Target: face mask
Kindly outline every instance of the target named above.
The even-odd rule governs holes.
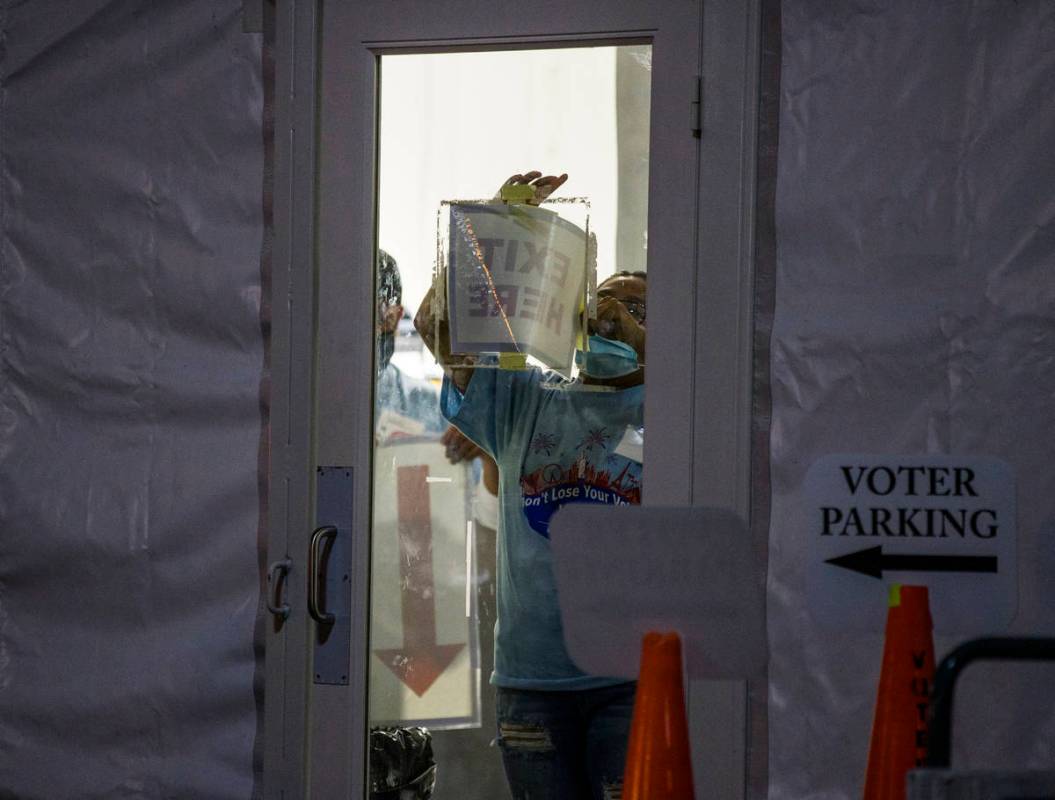
[[[636,371],[639,367],[637,351],[628,344],[621,341],[609,339],[596,335],[589,335],[589,351],[576,351],[575,360],[581,372],[590,377],[602,379],[623,377]]]

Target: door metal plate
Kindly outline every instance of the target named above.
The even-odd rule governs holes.
[[[335,615],[333,624],[314,624],[314,650],[313,671],[315,684],[347,685],[350,667],[351,597],[351,550],[353,495],[353,471],[351,467],[333,466],[318,466],[316,470],[316,526],[330,525],[337,529],[337,535],[327,540],[323,547],[320,559],[320,581],[323,610]]]

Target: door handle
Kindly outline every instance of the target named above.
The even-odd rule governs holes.
[[[267,578],[269,589],[267,600],[267,610],[283,622],[289,617],[291,610],[289,603],[280,603],[283,594],[282,590],[285,584],[285,580],[292,566],[292,560],[287,557],[272,563],[269,567]]]
[[[335,539],[337,535],[337,527],[330,525],[317,527],[311,537],[309,552],[308,610],[311,617],[321,624],[332,625],[335,621],[335,615],[324,610],[322,596],[324,588],[320,573],[322,569],[322,540],[327,539]]]

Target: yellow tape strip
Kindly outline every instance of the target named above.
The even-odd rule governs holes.
[[[526,202],[533,199],[535,195],[534,190],[530,185],[522,184],[507,184],[500,187],[500,199],[507,202]]]
[[[499,355],[499,365],[500,369],[509,370],[522,370],[527,368],[526,354],[511,352],[501,352]]]
[[[901,606],[901,584],[894,583],[889,588],[889,607],[893,608]]]

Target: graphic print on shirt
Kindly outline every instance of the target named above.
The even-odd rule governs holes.
[[[623,431],[599,425],[572,439],[550,432],[536,432],[529,444],[521,479],[521,489],[525,515],[531,528],[544,537],[549,538],[549,521],[557,509],[568,503],[589,503],[613,505],[639,504],[641,500],[641,465],[614,452]]]

